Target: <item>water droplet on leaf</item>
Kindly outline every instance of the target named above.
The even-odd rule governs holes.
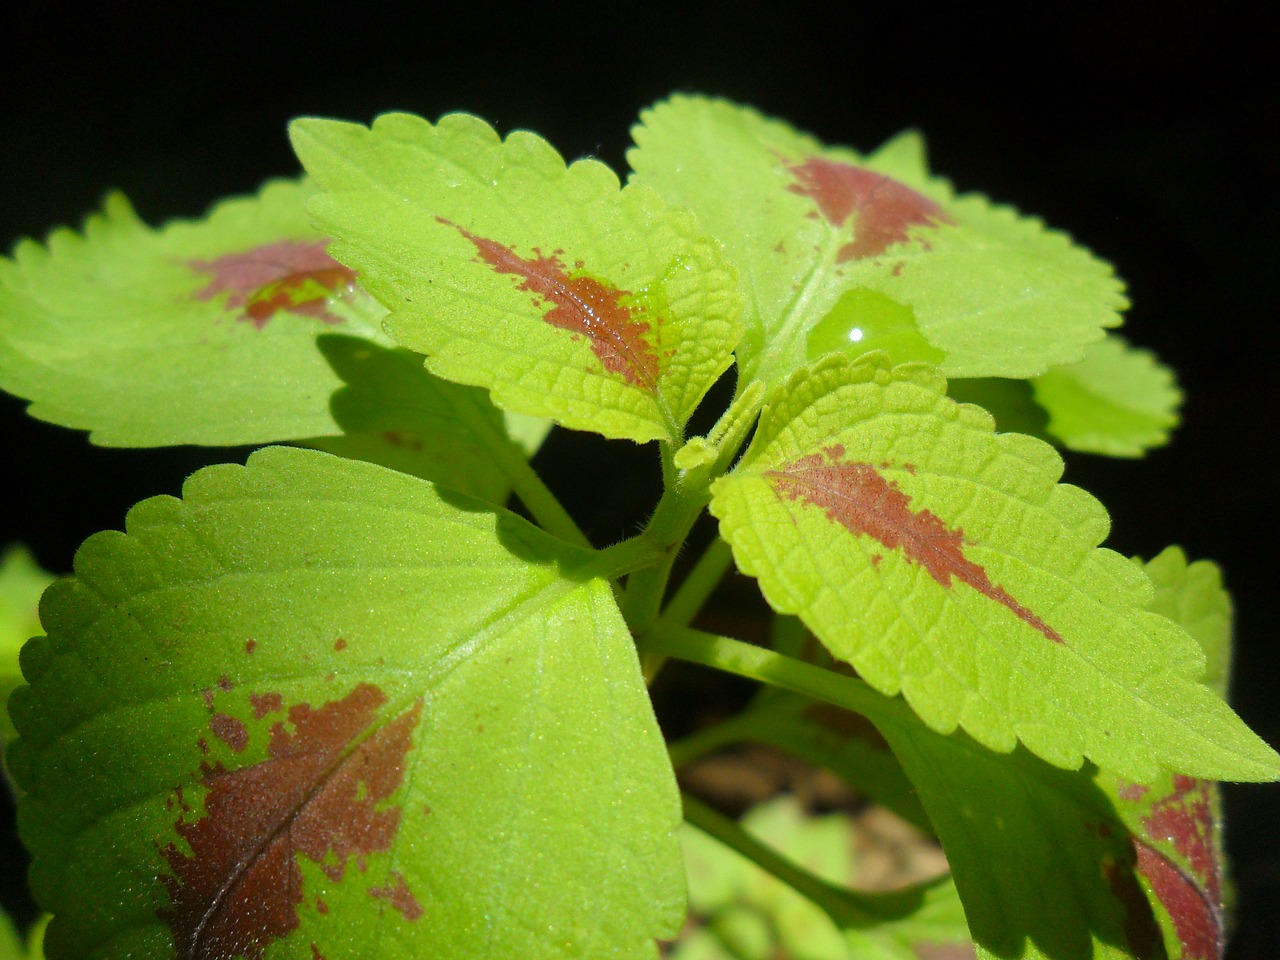
[[[912,309],[878,292],[863,288],[855,288],[844,293],[827,314],[809,331],[806,344],[808,358],[811,362],[828,353],[843,352],[856,357],[872,350],[884,350],[895,364],[911,361],[939,363],[946,357],[945,353],[934,347],[921,335]]]

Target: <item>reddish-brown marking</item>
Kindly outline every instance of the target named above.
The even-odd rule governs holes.
[[[1174,775],[1174,792],[1153,805],[1150,816],[1143,818],[1143,825],[1152,840],[1172,842],[1176,851],[1187,860],[1190,867],[1203,882],[1210,897],[1216,902],[1220,902],[1221,896],[1220,864],[1216,855],[1214,841],[1215,826],[1210,797],[1210,786],[1208,782],[1183,775]]]
[[[248,729],[242,720],[223,713],[215,713],[210,719],[210,730],[236,753],[242,752],[247,746],[249,741]]]
[[[325,901],[320,897],[316,897],[315,902],[315,908],[317,912],[323,915],[329,913],[329,907],[326,901]]]
[[[1161,934],[1146,896],[1132,869],[1109,859],[1103,866],[1104,875],[1114,898],[1120,903],[1124,911],[1123,929],[1130,954],[1138,960],[1148,960],[1157,956],[1163,956]]]
[[[328,324],[343,322],[327,308],[332,301],[350,296],[356,288],[356,273],[331,258],[325,251],[328,240],[312,241],[282,240],[240,253],[228,254],[213,260],[192,260],[187,263],[192,269],[213,275],[211,282],[195,294],[196,299],[208,301],[223,293],[229,293],[226,303],[228,308],[243,309],[238,319],[262,330],[275,314],[283,311],[312,318]]]
[[[202,754],[207,754],[209,751],[209,746],[207,740],[203,737],[197,738],[197,746]]]
[[[413,452],[421,452],[425,446],[421,438],[396,430],[387,430],[382,433],[382,437],[390,445],[407,449]]]
[[[333,645],[334,652],[340,652],[346,649],[348,645],[348,641],[344,638],[337,638]]]
[[[555,327],[589,339],[592,350],[606,370],[620,375],[630,383],[651,391],[655,390],[660,372],[660,358],[645,338],[661,319],[650,320],[642,309],[625,305],[622,300],[632,292],[615,288],[587,275],[570,275],[559,258],[560,250],[547,257],[536,247],[533,258],[524,259],[502,243],[481,237],[442,217],[436,217],[440,223],[453,227],[474,245],[481,260],[498,272],[523,277],[519,289],[533,293],[552,305],[543,320]],[[575,261],[574,270],[582,270],[582,261]]]
[[[890,549],[901,550],[908,561],[923,567],[937,583],[950,589],[954,578],[1012,611],[1018,618],[1056,644],[1064,642],[1059,634],[1001,587],[992,583],[984,569],[963,555],[963,530],[949,529],[939,517],[928,510],[912,510],[909,497],[894,482],[886,480],[871,463],[839,462],[846,450],[839,444],[800,459],[783,469],[764,472],[779,496],[821,508],[831,520],[855,534],[869,536]]]
[[[255,651],[257,647],[257,641],[252,639],[245,642],[245,655],[252,655]]]
[[[878,256],[891,246],[909,239],[908,230],[914,226],[931,226],[953,222],[938,204],[901,183],[886,176],[858,166],[821,157],[810,157],[802,163],[786,165],[796,182],[788,187],[790,191],[812,199],[823,218],[836,227],[843,227],[855,213],[854,240],[837,251],[837,262]]]
[[[249,693],[249,699],[254,719],[261,719],[270,714],[283,711],[283,699],[281,694],[277,692],[265,692],[263,693]]]
[[[384,900],[411,922],[418,920],[423,914],[423,908],[413,895],[403,875],[393,869],[388,875],[388,881],[385,886],[370,888],[368,892],[370,896]]]
[[[312,960],[326,960],[316,943],[312,942],[310,945],[312,956]]]
[[[349,859],[362,869],[367,855],[389,850],[400,825],[401,809],[384,804],[402,783],[406,757],[422,707],[421,700],[387,724],[377,727],[377,712],[388,700],[377,686],[361,683],[343,698],[315,708],[305,702],[289,707],[287,720],[272,724],[266,760],[230,771],[220,763],[203,766],[204,817],[192,823],[180,817],[174,826],[190,855],[172,841],[162,851],[173,874],[162,878],[171,902],[156,913],[170,927],[179,960],[211,960],[232,956],[261,960],[269,946],[298,927],[297,907],[304,901],[303,876],[296,857],[302,853],[340,880]]]
[[[1222,956],[1225,940],[1221,869],[1215,843],[1216,829],[1209,782],[1183,775],[1174,775],[1173,791],[1152,805],[1150,814],[1140,822],[1154,844],[1170,843],[1178,854],[1185,859],[1189,869],[1184,869],[1154,846],[1135,838],[1134,843],[1140,869],[1173,922],[1186,957],[1195,960],[1217,960]]]
[[[1154,893],[1172,920],[1186,960],[1221,960],[1225,949],[1225,922],[1219,899],[1210,897],[1204,888],[1170,859],[1141,840],[1134,838],[1133,843],[1137,858],[1138,869],[1148,880]]]
[[[223,691],[228,692],[234,689],[234,685],[231,679],[225,674],[218,676],[217,685]]]
[[[212,688],[205,688],[200,691],[200,695],[207,709],[211,711],[214,709],[214,696]]]
[[[1131,783],[1121,783],[1117,791],[1119,798],[1131,802],[1139,802],[1149,791],[1149,787],[1141,784]]]

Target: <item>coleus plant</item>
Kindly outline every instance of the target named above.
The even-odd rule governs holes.
[[[125,531],[93,535],[40,604],[44,632],[23,647],[7,765],[17,785],[33,895],[53,916],[44,941],[49,958],[653,958],[687,915],[681,818],[789,884],[823,914],[810,957],[1219,957],[1226,935],[1217,781],[1280,779],[1280,760],[1224,703],[1230,610],[1215,567],[1171,549],[1146,564],[1103,549],[1108,514],[1090,494],[1061,482],[1063,448],[1130,457],[1165,441],[1180,400],[1169,371],[1110,332],[1127,302],[1112,269],[1061,233],[929,174],[920,136],[909,131],[868,155],[830,146],[728,101],[679,95],[642,115],[627,184],[593,158],[567,165],[547,142],[523,130],[503,139],[477,117],[384,115],[371,126],[303,118],[291,130],[306,175],[218,205],[205,220],[148,229],[117,195],[83,229],[20,245],[0,267],[0,382],[39,416],[113,446],[278,444],[191,476],[180,498],[150,498],[129,511]],[[950,875],[889,893],[854,890],[811,871],[677,787],[674,767],[741,740],[767,742],[829,769],[942,842]],[[642,531],[617,543],[592,543],[529,462],[552,426],[655,446],[665,488]],[[667,745],[646,689],[671,657],[759,681],[762,691],[740,715]],[[775,616],[767,646],[700,630],[698,615],[732,566],[753,577]],[[714,383],[730,376],[733,397],[706,434],[687,428]],[[675,562],[704,510],[719,532],[693,563]]]

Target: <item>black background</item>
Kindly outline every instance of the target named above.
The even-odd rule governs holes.
[[[1171,541],[1223,563],[1238,604],[1237,709],[1267,740],[1280,746],[1273,639],[1276,610],[1272,454],[1278,426],[1273,340],[1280,212],[1271,139],[1280,113],[1274,68],[1276,34],[1232,7],[1171,3],[1092,5],[847,4],[823,13],[808,5],[647,4],[608,6],[453,4],[318,4],[247,7],[205,4],[72,9],[56,4],[8,11],[0,35],[0,244],[80,220],[110,187],[123,189],[150,222],[199,214],[217,198],[296,170],[283,131],[290,116],[315,114],[367,121],[377,112],[404,108],[433,118],[455,108],[479,113],[504,132],[524,126],[542,133],[569,158],[591,154],[624,171],[629,128],[640,108],[675,90],[714,93],[754,104],[826,139],[868,149],[907,125],[927,132],[933,166],[963,189],[979,190],[1046,218],[1115,263],[1131,287],[1127,336],[1154,349],[1179,371],[1189,399],[1174,445],[1135,463],[1072,456],[1065,476],[1098,494],[1114,515],[1111,547],[1149,557]],[[80,434],[28,421],[18,400],[0,397],[1,464],[11,492],[0,515],[0,541],[25,540],[46,567],[66,571],[77,543],[96,529],[120,526],[126,506],[153,493],[177,493],[183,476],[202,463],[243,457],[243,451],[114,451],[89,447]],[[1229,843],[1242,902],[1233,958],[1271,957],[1280,945],[1273,908],[1280,897],[1280,789],[1228,786]],[[589,472],[587,454],[558,443],[563,465],[546,464],[559,487],[609,511],[616,484]],[[22,915],[21,890],[11,880],[2,892],[6,906]],[[19,852],[11,838],[6,854],[17,871]]]

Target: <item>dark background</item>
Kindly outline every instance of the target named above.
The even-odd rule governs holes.
[[[1275,79],[1276,34],[1230,7],[1165,2],[1100,5],[1030,4],[1016,11],[988,4],[850,3],[820,14],[810,5],[641,4],[610,6],[451,4],[393,5],[316,3],[257,8],[195,3],[177,14],[158,5],[8,10],[0,36],[0,245],[80,220],[110,187],[123,189],[150,222],[199,214],[221,195],[253,191],[264,178],[296,171],[284,134],[288,118],[309,113],[366,121],[383,110],[406,109],[432,117],[457,108],[479,113],[504,132],[524,126],[542,133],[569,158],[591,154],[624,171],[629,126],[644,105],[677,90],[713,93],[752,103],[826,139],[868,149],[906,126],[920,126],[929,137],[933,167],[958,184],[1041,215],[1116,264],[1134,299],[1125,332],[1177,368],[1189,398],[1173,446],[1136,463],[1072,456],[1065,477],[1099,495],[1115,517],[1111,547],[1149,557],[1171,541],[1222,563],[1238,603],[1237,709],[1267,740],[1280,746],[1273,646],[1276,611],[1274,493],[1270,457],[1278,426],[1273,340],[1280,212],[1271,139],[1280,113]],[[183,476],[202,463],[243,456],[243,451],[113,451],[89,447],[80,434],[27,420],[19,400],[0,398],[4,474],[12,491],[0,516],[0,541],[25,540],[47,568],[66,571],[77,543],[96,529],[120,526],[126,506],[153,493],[177,493]],[[1280,945],[1274,908],[1280,897],[1280,787],[1228,786],[1229,840],[1241,900],[1234,958],[1271,957]],[[609,511],[609,484],[592,481],[580,492]],[[20,889],[11,881],[0,892],[7,907],[23,915]],[[11,837],[3,855],[17,868],[18,849]],[[568,474],[553,477],[569,493]]]

